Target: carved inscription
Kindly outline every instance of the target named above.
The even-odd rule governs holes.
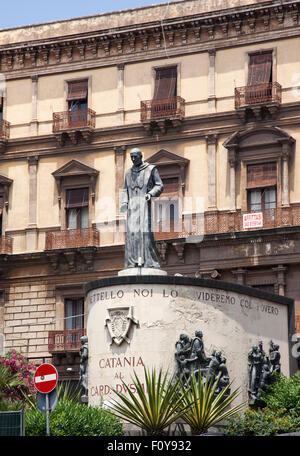
[[[130,390],[131,392],[136,393],[136,389],[134,383],[127,383],[125,380],[125,373],[123,369],[129,369],[127,368],[135,369],[139,367],[144,368],[145,366],[144,362],[141,356],[127,356],[122,357],[110,357],[108,358],[104,357],[99,359],[98,365],[100,372],[100,378],[103,377],[103,371],[108,369],[111,373],[111,377],[114,381],[114,385],[110,384],[106,384],[94,385],[90,387],[90,394],[92,397],[97,396],[106,396],[112,394],[114,389],[119,392],[126,393]]]
[[[255,311],[271,316],[278,316],[280,312],[279,305],[265,303],[257,299],[249,297],[244,297],[225,292],[211,291],[201,291],[195,290],[195,296],[190,298],[200,302],[206,302],[219,305],[227,305],[238,308],[244,314]],[[135,298],[133,299],[148,298],[155,298],[155,296],[170,299],[182,298],[186,297],[183,289],[178,290],[174,288],[164,288],[157,290],[151,287],[145,287],[141,288],[137,287],[130,290],[119,289],[106,291],[106,290],[97,291],[89,295],[89,303],[93,304],[99,301],[112,301],[116,302],[128,296]]]

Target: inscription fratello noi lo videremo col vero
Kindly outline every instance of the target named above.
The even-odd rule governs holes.
[[[241,296],[232,293],[207,290],[200,290],[194,289],[194,296],[190,296],[190,299],[201,302],[207,302],[213,304],[236,306],[238,308],[244,313],[246,311],[257,311],[269,315],[278,316],[280,312],[279,306],[249,297]],[[121,301],[123,298],[128,297],[140,299],[141,298],[152,298],[158,294],[163,298],[175,299],[180,297],[185,298],[185,294],[182,290],[161,288],[157,289],[153,287],[138,287],[131,289],[125,289],[120,288],[113,290],[111,288],[108,290],[102,289],[93,293],[90,293],[89,300],[90,305],[100,301]]]

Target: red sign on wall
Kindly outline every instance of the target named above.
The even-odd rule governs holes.
[[[259,213],[255,213],[243,214],[243,229],[256,228],[263,227],[263,213],[261,212],[257,212]]]

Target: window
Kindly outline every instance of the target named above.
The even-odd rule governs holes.
[[[86,123],[87,119],[88,97],[88,80],[81,80],[79,81],[68,81],[68,94],[67,99],[68,105],[68,109],[71,113],[69,118],[70,122],[73,126],[79,126]]]
[[[84,326],[84,298],[66,298],[65,301],[65,329],[67,330],[78,329],[82,329]]]
[[[272,82],[272,51],[268,51],[254,54],[250,54],[249,66],[248,79],[247,86],[252,86],[266,84]]]
[[[248,202],[248,211],[253,212],[267,210],[276,208],[276,194],[277,172],[277,165],[275,161],[270,163],[247,165],[247,180]]]
[[[272,55],[272,51],[267,51],[269,52],[265,52],[254,54],[250,54],[248,77],[246,93],[246,103],[250,104],[263,102],[267,101],[272,100]]]
[[[89,188],[78,188],[74,189],[70,189],[66,190],[66,213],[67,229],[83,229],[88,228],[88,214],[89,192]]]
[[[168,231],[168,229],[174,230],[174,223],[178,222],[179,216],[179,203],[178,199],[179,183],[179,177],[174,177],[172,178],[164,178],[162,179],[164,187],[163,193],[160,196],[156,201],[155,209],[156,219],[156,223],[162,224],[162,231]]]
[[[167,67],[163,68],[157,68],[155,76],[155,87],[153,99],[155,100],[159,100],[171,98],[177,96],[177,67]]]

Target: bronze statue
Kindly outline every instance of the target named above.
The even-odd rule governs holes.
[[[226,365],[226,358],[222,357],[220,351],[214,350],[211,356],[206,356],[204,348],[203,335],[202,331],[196,329],[194,340],[190,339],[186,334],[181,334],[175,345],[175,376],[180,378],[185,385],[189,385],[192,372],[197,379],[199,375],[206,381],[218,379],[218,384],[216,390],[216,394],[227,387],[230,383],[228,371]],[[231,391],[227,390],[226,395]]]
[[[163,184],[156,167],[142,160],[142,153],[137,147],[131,150],[130,155],[133,165],[126,173],[125,178],[125,182],[120,210],[122,212],[127,212],[125,252],[125,269],[138,267],[151,268],[160,268],[157,256],[152,224],[151,198],[159,196],[163,190]]]
[[[83,396],[81,397],[87,397],[88,393],[88,340],[87,336],[82,336],[80,339],[82,345],[79,351],[80,357],[80,374],[79,383],[83,390]]]
[[[267,391],[272,382],[274,381],[271,375],[274,372],[280,372],[281,368],[280,363],[280,359],[279,346],[270,341],[269,356],[266,356],[262,346],[262,342],[260,341],[258,346],[254,345],[248,355],[248,385],[249,403],[253,404],[261,399],[262,391]]]

